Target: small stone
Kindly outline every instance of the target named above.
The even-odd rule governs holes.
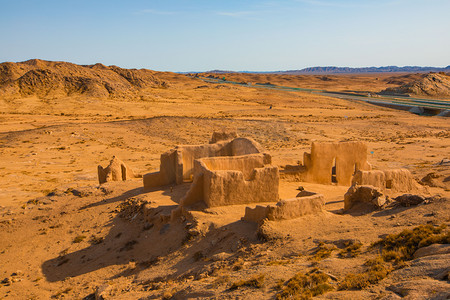
[[[407,207],[417,205],[425,201],[425,197],[418,195],[408,194],[404,194],[395,198],[394,199],[396,202],[405,207]]]
[[[105,300],[109,298],[112,287],[111,285],[106,284],[98,287],[97,288],[95,292],[95,299],[98,300]]]
[[[19,270],[16,270],[18,271],[12,273],[11,276],[20,276],[24,275],[23,271]]]
[[[0,283],[6,286],[9,286],[12,282],[12,278],[10,277],[6,277],[8,278],[4,278]]]

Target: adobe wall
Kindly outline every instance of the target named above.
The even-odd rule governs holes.
[[[223,170],[232,170],[239,171],[243,172],[245,180],[250,180],[255,168],[263,168],[267,164],[271,164],[271,156],[267,154],[261,153],[263,154],[251,154],[243,156],[222,157],[206,158],[201,159],[197,164],[197,168],[201,168],[202,172],[204,170],[214,171]]]
[[[241,156],[206,158],[195,160],[194,182],[186,195],[181,201],[181,206],[188,206],[202,201],[209,207],[264,202],[274,202],[278,201],[278,196],[279,178],[278,167],[267,165],[270,161],[270,156],[267,154],[253,154]]]
[[[254,208],[246,207],[245,214],[242,220],[254,222],[258,223],[267,218],[267,219],[272,221],[279,220],[287,220],[300,217],[304,215],[317,213],[322,211],[325,201],[323,196],[319,194],[305,197],[300,197],[289,199],[279,201],[276,205],[261,206],[259,205]]]
[[[311,148],[311,153],[304,153],[304,165],[307,169],[306,174],[306,181],[323,184],[332,184],[332,170],[335,165],[335,178],[337,185],[351,185],[352,177],[356,170],[370,170],[370,165],[367,161],[367,147],[363,142],[350,142],[313,142]]]
[[[98,164],[98,179],[100,184],[111,181],[124,181],[136,177],[133,171],[122,161],[115,156],[114,155],[108,166],[104,168]]]
[[[155,172],[149,173],[143,175],[143,179],[144,189],[166,185],[171,184],[177,182],[176,177],[182,177],[182,173],[178,171],[182,170],[178,161],[177,149],[173,149],[162,154],[160,158],[160,168],[159,172]]]
[[[237,156],[263,152],[265,150],[256,142],[249,138],[235,138],[234,140],[222,141],[213,144],[193,145],[188,145],[178,146],[173,149],[166,152],[161,155],[161,162],[159,172],[148,173],[143,176],[144,186],[145,189],[171,184],[180,184],[185,181],[192,181],[194,173],[194,161],[199,158],[225,156]]]
[[[370,185],[375,187],[381,190],[384,194],[395,193],[405,193],[417,191],[421,190],[422,188],[414,179],[411,173],[406,169],[394,169],[390,170],[384,170],[358,171],[354,176],[352,181],[352,185]]]

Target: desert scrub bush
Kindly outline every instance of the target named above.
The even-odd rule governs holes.
[[[362,243],[353,241],[347,241],[349,242],[345,242],[344,245],[345,248],[340,251],[339,256],[343,258],[352,258],[358,256],[361,252]]]
[[[318,261],[322,260],[331,256],[331,253],[337,249],[335,246],[331,245],[327,245],[322,242],[320,242],[317,249],[312,258],[314,260]]]
[[[339,290],[359,289],[363,289],[371,284],[377,283],[383,279],[389,274],[392,269],[392,266],[384,261],[382,257],[378,256],[380,257],[366,261],[367,270],[365,272],[358,274],[347,274],[345,278],[341,281],[338,287]]]
[[[267,263],[268,266],[277,265],[286,265],[291,263],[291,261],[289,260],[273,260],[275,261],[271,261]]]
[[[212,283],[212,286],[216,288],[220,286],[221,285],[227,284],[230,280],[230,276],[228,275],[220,275],[222,276],[218,276]]]
[[[98,237],[93,235],[90,240],[89,242],[93,245],[96,245],[101,243],[105,240],[104,239],[103,237]]]
[[[229,289],[231,290],[235,290],[236,289],[244,286],[249,287],[260,288],[264,286],[265,276],[265,274],[258,274],[260,275],[256,275],[246,280],[240,280],[236,282],[232,283],[232,284]]]
[[[297,273],[282,286],[281,287],[282,291],[278,294],[277,293],[276,299],[311,299],[311,298],[325,293],[333,289],[331,285],[328,284],[329,276],[323,273],[317,273],[309,274]]]
[[[450,243],[450,232],[445,232],[446,225],[435,227],[431,225],[421,225],[411,230],[407,229],[397,234],[391,234],[373,244],[371,247],[381,246],[381,255],[371,260],[366,261],[367,270],[359,274],[347,274],[345,278],[341,281],[338,287],[340,290],[355,289],[362,289],[372,284],[377,283],[388,275],[394,268],[398,269],[404,266],[406,261],[412,259],[416,250],[422,247],[430,245],[434,243]]]
[[[86,237],[85,235],[78,235],[77,238],[76,236],[72,242],[75,243],[79,243],[83,241]]]
[[[429,225],[421,225],[411,230],[407,229],[397,234],[391,234],[373,244],[372,247],[381,246],[384,251],[395,251],[399,255],[401,260],[408,260],[412,259],[415,251],[420,248],[436,243],[450,243],[450,233],[448,230],[445,234],[446,225],[444,224],[438,227],[427,224]]]

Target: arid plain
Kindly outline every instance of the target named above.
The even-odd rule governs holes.
[[[377,260],[384,250],[371,245],[388,235],[425,225],[448,237],[448,230],[437,226],[450,224],[450,129],[448,117],[422,116],[360,102],[327,97],[306,92],[277,90],[207,82],[182,74],[154,72],[135,73],[120,69],[113,71],[128,80],[120,85],[106,65],[83,66],[34,60],[18,65],[2,66],[0,108],[0,299],[144,299],[270,299],[286,297],[295,274],[303,274],[299,281],[324,279],[320,295],[300,287],[297,297],[317,297],[327,299],[448,299],[450,254],[436,254],[420,258],[386,259],[382,262],[384,276],[365,285],[345,287],[350,275],[367,273],[370,266],[366,261]],[[435,173],[423,182],[424,196],[435,197],[427,203],[408,207],[395,206],[380,210],[357,209],[343,213],[345,194],[349,186],[323,185],[280,178],[279,194],[282,199],[295,197],[299,187],[324,195],[326,203],[323,212],[285,221],[266,222],[263,227],[240,220],[247,205],[236,205],[200,210],[193,213],[198,229],[194,235],[186,223],[160,221],[175,207],[189,187],[189,182],[144,192],[141,178],[98,185],[97,165],[106,166],[115,154],[139,175],[158,170],[160,154],[178,145],[207,144],[213,131],[236,130],[239,136],[253,138],[272,155],[272,164],[276,166],[297,165],[315,141],[362,141],[368,146],[368,162],[376,169],[407,168],[419,183],[429,173]],[[388,88],[395,88],[422,78],[422,74],[319,75],[199,74],[225,77],[229,80],[345,92],[377,93]],[[154,222],[141,212],[144,204],[151,208]],[[347,255],[348,246],[359,244],[356,255]],[[436,95],[434,99],[448,99],[447,95]]]

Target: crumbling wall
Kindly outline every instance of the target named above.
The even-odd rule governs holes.
[[[212,144],[216,143],[220,141],[230,140],[234,139],[238,137],[236,130],[220,130],[222,131],[217,131],[213,132],[211,139],[209,143]]]
[[[394,169],[390,170],[382,170],[360,171],[356,172],[352,180],[352,185],[370,185],[375,187],[381,190],[384,194],[402,193],[420,191],[422,188],[414,179],[411,173],[406,169]]]
[[[264,202],[274,202],[278,201],[278,197],[279,175],[277,167],[269,165],[271,161],[270,155],[266,154],[252,154],[248,155],[229,157],[219,157],[199,159],[195,161],[194,181],[185,197],[181,201],[180,205],[187,206],[200,202],[204,202],[207,207]]]
[[[325,203],[324,197],[320,194],[315,194],[315,195],[282,200],[275,205],[261,206],[259,205],[254,208],[246,207],[245,214],[242,219],[244,220],[258,223],[267,218],[267,219],[272,221],[279,220],[286,220],[300,217],[304,215],[317,213],[321,212]]]
[[[370,164],[367,161],[367,147],[363,142],[350,142],[313,142],[311,148],[311,153],[304,153],[304,165],[307,169],[306,174],[306,181],[323,184],[330,184],[335,183],[339,185],[350,185],[351,183],[353,174],[358,170],[371,170]]]
[[[100,184],[111,181],[124,181],[128,179],[136,177],[133,171],[122,161],[115,156],[114,155],[108,166],[104,168],[98,164],[98,179]]]
[[[382,207],[386,202],[386,198],[380,190],[379,188],[369,185],[352,185],[347,191],[344,196],[344,210],[351,209],[354,205],[358,203],[362,203],[367,204],[378,209]]]
[[[188,145],[178,146],[161,155],[161,162],[159,172],[148,173],[143,176],[144,185],[144,189],[171,184],[180,184],[185,181],[192,181],[194,173],[194,161],[199,158],[225,156],[237,156],[264,152],[263,148],[256,142],[249,138],[236,138],[232,140],[221,141],[213,144],[193,145]]]
[[[159,172],[155,172],[144,174],[143,179],[144,189],[155,187],[162,186],[177,182],[177,177],[182,178],[182,173],[180,174],[179,170],[181,170],[179,161],[178,160],[177,149],[172,149],[162,154],[160,158],[160,168]]]

